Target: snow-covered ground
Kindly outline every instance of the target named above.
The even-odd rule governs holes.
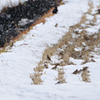
[[[46,23],[44,24],[42,23],[37,25],[31,30],[28,33],[23,40],[17,41],[12,48],[7,52],[0,54],[0,100],[99,100],[100,98],[100,77],[99,79],[100,74],[99,69],[100,71],[100,55],[98,55],[94,54],[95,58],[94,58],[96,62],[94,62],[88,63],[84,65],[80,65],[80,61],[75,61],[77,65],[70,65],[66,67],[66,65],[64,68],[66,73],[65,76],[67,83],[55,85],[56,81],[55,80],[56,75],[57,77],[57,73],[56,71],[46,70],[46,74],[43,78],[44,82],[40,85],[31,85],[32,81],[29,75],[33,73],[33,68],[35,68],[40,60],[44,51],[48,46],[52,46],[52,44],[56,44],[61,37],[68,31],[69,27],[79,22],[81,17],[83,13],[87,11],[88,7],[88,0],[64,0],[65,4],[60,6],[58,9],[59,10],[57,14],[51,17],[46,19]],[[74,75],[71,73],[77,69],[80,69],[85,66],[89,66],[90,76],[90,78],[91,82],[89,83],[82,82],[81,76],[79,75]],[[3,0],[6,2],[0,1],[0,5],[1,9],[3,5],[7,4],[8,0]],[[98,0],[94,0],[95,6],[98,4]],[[93,30],[93,28],[88,29],[86,29],[90,31],[92,29],[93,31],[96,30],[98,26]],[[58,24],[58,27],[55,27],[56,24]],[[100,18],[99,16],[98,19]]]

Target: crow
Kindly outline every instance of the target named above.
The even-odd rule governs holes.
[[[57,6],[56,5],[53,11],[53,14],[57,14],[58,10]]]

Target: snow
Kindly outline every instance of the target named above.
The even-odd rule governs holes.
[[[45,74],[44,74],[42,78],[44,82],[40,85],[31,85],[32,81],[29,75],[33,73],[33,68],[35,68],[40,60],[44,51],[48,46],[52,46],[54,44],[58,43],[58,40],[68,31],[69,27],[79,22],[81,17],[83,13],[87,11],[88,5],[88,0],[64,0],[65,4],[58,7],[58,13],[50,18],[46,18],[46,23],[44,24],[42,23],[37,25],[25,35],[23,40],[17,41],[11,49],[7,52],[0,54],[0,99],[3,100],[55,100],[99,100],[100,98],[100,77],[99,79],[100,74],[99,69],[100,71],[100,56],[95,54],[94,53],[95,58],[93,59],[97,62],[93,63],[95,62],[88,63],[84,65],[81,65],[82,60],[76,60],[72,58],[70,60],[77,64],[76,65],[72,65],[64,66],[65,71],[65,75],[63,76],[67,79],[66,80],[67,83],[63,84],[59,84],[55,85],[56,81],[55,79],[57,76],[57,71],[54,70],[52,71],[49,69],[53,67],[52,66],[48,69],[43,70],[47,73]],[[76,75],[73,75],[72,72],[73,72],[77,69],[80,69],[86,66],[90,67],[89,68],[90,74],[90,78],[91,82],[89,83],[82,82],[81,76],[80,74]],[[8,5],[8,1],[10,5],[10,2],[7,0],[2,0],[4,1],[0,1],[0,8],[1,10],[3,6]],[[98,27],[99,26],[96,27],[87,29],[89,32],[93,31],[93,32],[97,31]],[[18,0],[13,0],[14,3],[18,4]],[[58,24],[57,28],[55,25]],[[95,2],[95,6],[97,5]],[[22,0],[23,3],[24,0]]]
[[[26,18],[24,20],[22,17],[21,21],[19,21],[18,25],[24,26],[25,25],[31,23],[29,22],[33,22],[33,20],[30,20]]]

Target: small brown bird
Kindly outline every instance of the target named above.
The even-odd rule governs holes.
[[[82,70],[80,69],[81,70],[76,69],[72,74],[80,74]]]
[[[77,68],[72,74],[79,74],[77,73],[79,72]]]
[[[89,67],[83,67],[82,71],[86,71],[88,68]]]
[[[55,67],[51,68],[53,69],[57,69],[57,66],[60,64],[56,64]]]
[[[49,55],[47,55],[47,59],[51,61],[51,59]]]
[[[62,82],[59,81],[55,84],[60,84]]]
[[[89,37],[85,35],[84,38],[87,42],[89,39]]]
[[[91,59],[92,62],[97,62],[93,59]]]

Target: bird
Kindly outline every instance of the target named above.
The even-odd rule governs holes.
[[[78,74],[78,69],[77,69],[71,74]]]
[[[47,58],[50,62],[51,60],[51,59],[49,55],[47,55]]]
[[[55,67],[51,68],[53,69],[57,69],[57,66],[60,64],[55,64]]]
[[[76,69],[72,74],[80,74],[82,70],[80,69],[81,70]]]
[[[57,6],[56,5],[53,11],[53,14],[57,14],[58,10]]]
[[[83,67],[82,71],[86,71],[88,69],[87,65],[86,67]]]

